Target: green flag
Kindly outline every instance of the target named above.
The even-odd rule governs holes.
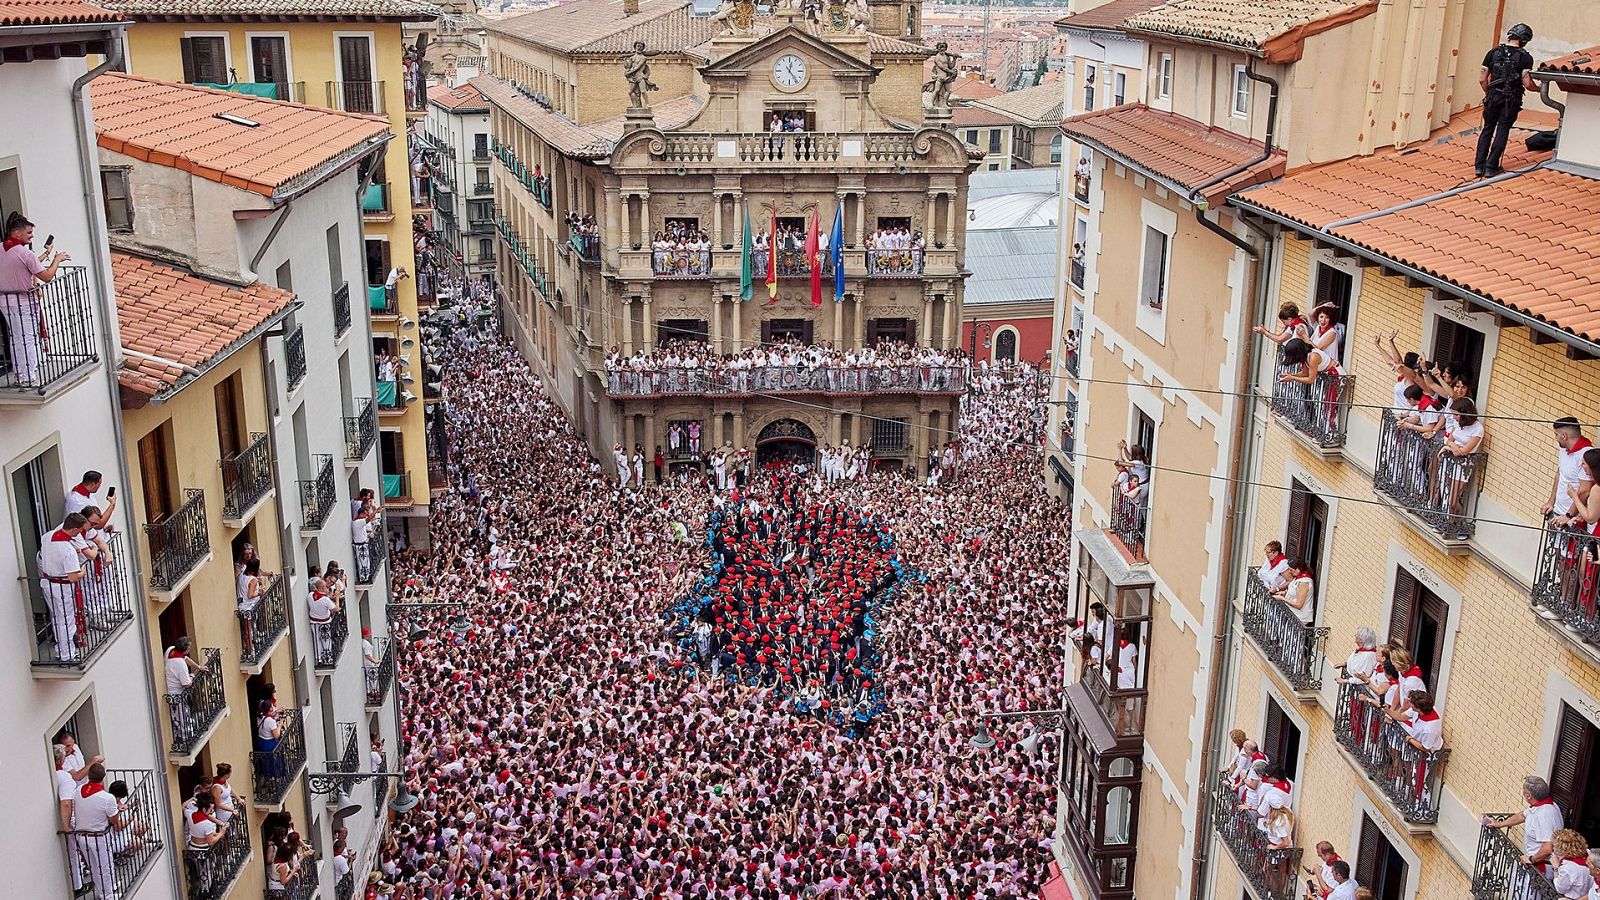
[[[744,207],[743,214],[740,289],[740,301],[745,303],[751,299],[753,290],[752,265],[752,254],[753,250],[751,230],[747,207]]]

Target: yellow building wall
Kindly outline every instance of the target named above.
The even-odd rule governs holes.
[[[238,795],[254,796],[251,763],[253,716],[248,706],[247,676],[240,667],[241,642],[236,611],[236,584],[230,543],[240,532],[223,524],[223,487],[215,387],[238,373],[246,434],[268,430],[259,341],[246,346],[163,403],[124,411],[124,440],[132,484],[126,493],[132,522],[147,523],[138,446],[140,440],[169,421],[175,490],[203,490],[211,555],[179,596],[168,603],[157,602],[147,590],[145,597],[159,697],[165,697],[164,650],[158,621],[171,605],[180,604],[193,646],[190,654],[202,662],[205,648],[219,648],[227,712],[200,751],[195,765],[210,774],[223,761],[234,766],[231,784]],[[279,543],[280,524],[274,502],[270,498],[253,514],[254,544],[267,571],[284,572]],[[281,706],[297,707],[290,640],[286,635],[264,665],[262,677],[275,685]],[[240,813],[248,815],[256,858],[245,864],[231,896],[258,896],[265,888],[260,843],[262,812],[245,803]],[[310,822],[301,792],[292,790],[285,803],[298,824]],[[179,786],[178,767],[168,764],[165,771],[175,807],[186,799]],[[181,811],[171,809],[172,847],[182,847]],[[145,573],[151,572],[148,545],[141,526],[137,540]],[[171,718],[164,708],[160,716],[163,746],[171,747]]]

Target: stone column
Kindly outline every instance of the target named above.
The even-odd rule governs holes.
[[[634,414],[625,412],[623,416],[623,421],[622,440],[623,448],[631,457],[632,449],[636,442],[635,437],[635,418]]]
[[[710,341],[713,352],[720,354],[725,352],[723,347],[722,330],[721,295],[719,289],[713,285],[711,289],[711,302]]]
[[[644,434],[640,438],[646,458],[646,472],[653,472],[653,460],[655,447],[662,443],[656,431],[655,414],[646,414]]]
[[[736,411],[733,416],[733,433],[729,438],[736,449],[745,446],[746,440],[744,417],[742,412]]]
[[[711,416],[712,420],[712,426],[711,430],[712,440],[709,448],[703,441],[702,446],[702,454],[706,453],[711,449],[717,449],[721,448],[725,440],[724,418],[722,412],[713,409]]]
[[[852,415],[851,432],[851,442],[853,447],[859,447],[862,442],[862,425],[864,417],[861,413],[857,412]]]
[[[714,197],[713,224],[713,252],[722,247],[723,243],[722,237],[723,233],[723,201],[726,195],[722,192],[717,192]]]
[[[833,335],[832,340],[833,344],[836,349],[843,349],[843,322],[845,315],[845,302],[833,303],[834,310],[833,321]]]
[[[935,216],[937,193],[930,190],[927,195],[926,203],[925,226],[926,230],[925,241],[931,246],[938,240]]]
[[[606,207],[604,218],[604,247],[614,249],[621,249],[622,245],[629,243],[625,232],[625,217],[618,208],[626,204],[617,191],[608,188],[603,196]]]
[[[922,346],[933,346],[932,337],[934,303],[931,295],[925,293],[922,309],[922,319],[919,330],[919,340]]]
[[[827,439],[829,444],[833,446],[839,446],[841,441],[842,433],[842,413],[835,411],[830,414],[829,430]]]
[[[955,247],[954,233],[958,224],[956,218],[957,210],[954,191],[946,194],[947,200],[945,238],[945,244],[949,247]]]
[[[864,298],[858,295],[854,300],[853,349],[863,349],[865,336],[865,322],[866,318],[864,306]]]
[[[736,353],[741,352],[743,348],[742,312],[745,302],[736,300],[733,304],[733,319],[732,323],[733,337],[733,346],[732,351]]]
[[[633,297],[622,297],[621,310],[623,318],[622,341],[622,351],[625,356],[631,356],[633,352],[634,312]]]
[[[653,350],[655,341],[654,325],[651,296],[646,292],[642,297],[642,328],[641,343],[646,351]]]
[[[641,191],[639,195],[640,199],[640,218],[639,229],[641,246],[648,240],[653,231],[649,207],[649,191]]]
[[[942,304],[943,320],[942,326],[943,340],[941,349],[951,349],[959,338],[959,333],[954,329],[957,321],[955,297],[955,293],[946,293]]]
[[[866,219],[865,214],[865,203],[868,194],[864,191],[856,192],[857,201],[856,210],[855,247],[864,248],[864,231]]]
[[[926,413],[918,410],[912,419],[912,436],[914,457],[911,462],[912,470],[923,475],[927,474],[924,464],[927,458],[930,433],[924,426],[928,417]]]

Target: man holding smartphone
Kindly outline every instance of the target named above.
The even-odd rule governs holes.
[[[35,284],[51,282],[55,277],[60,265],[71,258],[67,253],[57,253],[46,267],[30,248],[34,233],[34,224],[19,213],[13,212],[6,221],[3,247],[0,251],[0,313],[5,317],[9,335],[10,382],[15,386],[42,387],[39,370],[44,350],[41,336],[43,329],[42,311]]]
[[[113,517],[116,507],[115,486],[107,487],[105,503],[101,503],[97,496],[102,486],[103,476],[99,471],[89,470],[84,473],[80,482],[72,487],[65,500],[65,509],[67,513],[81,513],[86,507],[95,506],[101,510],[100,519],[103,531],[113,531]]]

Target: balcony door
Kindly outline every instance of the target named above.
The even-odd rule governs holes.
[[[890,341],[911,344],[916,333],[915,320],[908,318],[874,318],[866,322],[866,346],[875,347],[881,342]]]
[[[1320,578],[1327,528],[1328,508],[1325,502],[1298,480],[1293,480],[1292,489],[1284,543],[1286,555],[1290,558],[1301,557],[1314,578]]]
[[[145,521],[152,524],[162,522],[173,513],[177,506],[176,484],[171,472],[170,439],[168,435],[169,423],[164,423],[139,441],[137,446],[142,493],[145,511]],[[157,547],[151,546],[152,556],[156,555]]]
[[[1301,731],[1271,696],[1267,700],[1260,749],[1271,762],[1280,766],[1291,782],[1298,780],[1298,761],[1301,744]]]
[[[1549,779],[1552,796],[1561,807],[1567,826],[1582,833],[1593,847],[1600,843],[1600,772],[1596,772],[1596,752],[1600,732],[1584,715],[1562,702]]]
[[[1373,821],[1363,812],[1361,819],[1361,824],[1354,876],[1357,883],[1372,890],[1376,900],[1403,900],[1406,883],[1407,869],[1406,862]]]
[[[813,323],[806,319],[773,319],[762,322],[762,330],[761,339],[764,344],[785,341],[796,341],[808,345],[812,343]]]
[[[338,38],[338,61],[342,109],[349,112],[376,113],[371,38],[364,35],[343,35]]]
[[[1442,670],[1442,659],[1449,608],[1447,604],[1424,586],[1404,567],[1397,569],[1388,639],[1409,650],[1420,668],[1429,690],[1437,696],[1438,680]]]
[[[62,482],[58,452],[51,448],[12,472],[11,494],[17,531],[15,537],[25,574],[23,591],[28,597],[31,616],[30,624],[36,627],[43,622],[46,635],[50,633],[49,612],[39,585],[37,561],[37,552],[59,521],[52,511],[60,508],[60,491],[54,487]]]
[[[250,41],[252,80],[258,84],[273,84],[277,86],[276,99],[283,101],[301,99],[289,96],[289,84],[291,80],[288,65],[287,39],[282,36],[270,36],[252,35]]]

